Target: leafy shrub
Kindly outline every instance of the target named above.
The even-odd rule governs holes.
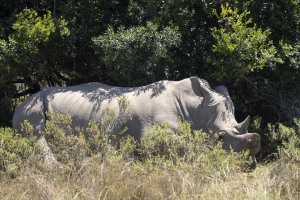
[[[46,121],[44,134],[48,144],[55,156],[58,162],[69,165],[75,167],[83,160],[86,155],[87,147],[86,149],[87,144],[84,136],[80,128],[77,127],[75,128],[72,127],[72,120],[70,115],[54,114],[47,114],[48,120]]]
[[[96,157],[103,161],[107,157],[114,154],[116,151],[115,147],[112,143],[116,138],[111,135],[112,127],[115,123],[113,119],[114,116],[112,112],[106,109],[105,115],[100,122],[90,121],[85,128],[77,126],[75,127],[72,123],[72,117],[69,115],[65,115],[56,113],[52,114],[47,114],[49,120],[47,120],[44,133],[49,146],[55,155],[57,159],[61,164],[65,164],[76,169],[80,168],[82,163],[88,158]]]
[[[106,115],[102,117],[100,122],[90,121],[86,128],[78,127],[74,127],[71,116],[59,114],[47,114],[48,119],[45,125],[44,135],[50,148],[58,162],[63,166],[71,173],[78,171],[87,160],[96,160],[100,162],[110,162],[113,160],[134,160],[146,166],[148,170],[155,169],[180,167],[185,170],[190,171],[195,171],[201,174],[209,174],[213,171],[216,172],[220,171],[225,175],[234,171],[240,170],[246,166],[247,162],[245,158],[247,154],[228,153],[223,150],[220,142],[216,142],[216,136],[212,134],[207,134],[201,131],[193,131],[190,124],[186,122],[179,122],[178,127],[172,131],[167,123],[162,125],[155,124],[147,129],[146,133],[139,142],[129,135],[125,136],[124,132],[118,133],[111,132],[116,124],[113,113],[107,109]],[[25,146],[19,151],[13,153],[20,154],[24,148],[36,141],[35,137],[23,138],[19,136],[13,136],[17,139],[25,142]],[[23,125],[23,131],[29,135],[33,132],[32,127],[26,120]],[[30,148],[26,152],[27,157],[32,150]],[[26,156],[21,153],[20,157],[25,159]]]
[[[2,174],[6,174],[15,177],[13,176],[17,175],[18,171],[24,164],[27,158],[33,153],[34,147],[34,146],[30,137],[23,137],[18,134],[17,134],[10,128],[0,128],[0,178]]]
[[[168,75],[173,73],[175,65],[173,57],[173,48],[179,46],[181,39],[181,35],[178,30],[178,27],[174,26],[169,26],[162,28],[150,22],[143,26],[131,27],[133,28],[127,29],[121,26],[116,33],[112,27],[108,28],[107,33],[98,37],[93,38],[94,48],[96,52],[102,56],[104,62],[108,69],[108,74],[110,78],[118,83],[118,85],[141,85],[168,77]]]
[[[151,167],[164,166],[180,166],[187,170],[194,171],[204,174],[209,174],[213,171],[222,171],[223,173],[227,173],[241,169],[246,166],[245,158],[247,154],[228,153],[223,150],[220,142],[216,143],[216,136],[207,134],[201,131],[192,131],[189,123],[185,122],[180,122],[177,129],[171,132],[167,123],[161,126],[157,125],[154,125],[148,129],[147,134],[141,139],[140,150],[142,160]]]
[[[50,146],[57,158],[57,160],[63,164],[67,164],[76,168],[80,168],[83,161],[88,157],[92,158],[96,156],[101,162],[113,159],[134,159],[138,155],[138,160],[145,164],[150,169],[165,167],[181,166],[187,170],[194,171],[199,171],[199,173],[211,173],[211,171],[222,171],[226,173],[245,167],[248,162],[246,159],[247,153],[239,154],[231,152],[229,154],[223,150],[220,142],[216,142],[216,136],[205,133],[201,131],[192,131],[190,124],[186,122],[179,122],[178,127],[171,131],[168,123],[161,125],[155,124],[151,126],[146,130],[146,134],[138,141],[134,140],[130,135],[126,136],[122,133],[112,133],[112,126],[115,126],[114,115],[110,112],[106,112],[106,116],[104,116],[100,122],[90,121],[85,129],[78,127],[72,127],[72,120],[70,116],[66,116],[59,114],[55,114],[50,117],[46,124],[45,135]]]
[[[135,140],[132,136],[128,135],[128,136],[123,137],[120,142],[120,152],[121,154],[124,159],[131,159],[135,157],[136,155],[138,144],[137,140]]]
[[[295,119],[294,122],[294,127],[289,127],[282,125],[284,124],[279,124],[278,133],[278,137],[283,140],[282,144],[283,145],[278,147],[279,153],[280,158],[287,160],[289,160],[300,163],[300,119]]]
[[[261,134],[262,138],[262,149],[261,153],[263,158],[267,157],[267,161],[280,158],[281,159],[300,162],[300,119],[294,119],[294,123],[286,125],[281,123],[277,124],[268,124],[266,128],[261,128],[261,119],[259,118],[254,120],[254,121],[251,125],[251,129],[264,134]]]
[[[212,36],[214,37],[215,43],[212,47],[212,55],[208,58],[208,62],[215,66],[213,74],[216,80],[222,81],[226,80],[235,79],[245,76],[255,69],[262,69],[269,63],[282,62],[282,59],[276,57],[277,50],[273,43],[273,41],[269,39],[271,33],[270,29],[263,30],[256,25],[249,16],[250,12],[246,10],[239,14],[238,9],[230,7],[229,4],[221,5],[221,11],[219,15],[215,9],[213,13],[217,16],[220,27],[215,27],[211,29]]]

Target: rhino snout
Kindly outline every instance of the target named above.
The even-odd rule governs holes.
[[[249,150],[250,156],[253,156],[258,153],[261,147],[261,138],[259,134],[255,133],[248,133],[247,135],[246,133],[244,140],[245,138],[245,150]]]

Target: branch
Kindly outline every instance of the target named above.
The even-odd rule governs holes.
[[[62,75],[57,71],[53,71],[54,74],[60,79],[66,82],[67,81],[71,80],[70,79],[65,77]]]
[[[13,94],[13,98],[17,98],[30,94],[34,94],[32,93],[38,92],[34,89],[30,88],[22,92],[18,93],[14,95]]]
[[[5,84],[12,84],[23,83],[27,82],[23,79],[19,79],[21,78],[9,81],[6,81]]]

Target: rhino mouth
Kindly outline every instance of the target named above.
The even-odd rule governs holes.
[[[259,151],[261,147],[261,138],[259,134],[255,133],[247,133],[239,135],[235,134],[233,134],[228,131],[221,130],[216,133],[220,136],[217,138],[223,142],[223,149],[229,152],[232,150],[236,152],[250,151],[249,152],[249,156],[255,156]]]
[[[261,138],[259,134],[255,133],[247,133],[246,135],[245,133],[244,142],[245,140],[244,147],[244,151],[249,150],[249,155],[251,156],[255,156],[259,151],[261,147]]]

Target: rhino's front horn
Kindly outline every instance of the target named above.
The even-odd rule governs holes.
[[[248,128],[250,121],[250,116],[246,116],[248,117],[242,122],[235,126],[235,127],[238,131],[238,132],[242,134],[242,133],[246,133],[248,132]]]

